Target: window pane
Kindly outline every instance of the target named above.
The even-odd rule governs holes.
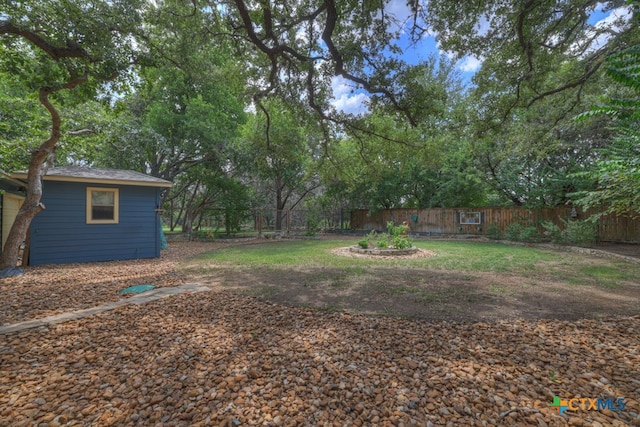
[[[108,191],[91,191],[91,198],[92,206],[98,205],[101,206],[114,206],[114,192]]]
[[[92,220],[114,220],[114,206],[92,206]]]

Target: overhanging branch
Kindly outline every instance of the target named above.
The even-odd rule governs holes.
[[[0,34],[11,34],[19,36],[29,41],[34,45],[49,55],[53,59],[57,61],[66,58],[85,58],[89,57],[88,52],[78,45],[70,41],[67,41],[67,46],[62,47],[53,45],[35,32],[19,28],[11,22],[7,20],[0,20]]]

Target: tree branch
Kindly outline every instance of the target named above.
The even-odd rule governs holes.
[[[397,110],[402,112],[412,126],[416,127],[417,124],[412,116],[400,106],[394,94],[386,88],[373,86],[366,80],[349,73],[344,69],[344,61],[339,51],[335,45],[332,39],[338,17],[337,11],[334,0],[325,0],[324,4],[326,5],[327,15],[323,32],[321,38],[325,43],[334,62],[334,74],[344,78],[360,85],[368,92],[374,94],[382,94],[390,101]]]
[[[603,62],[602,60],[595,63],[593,67],[584,74],[577,79],[554,89],[550,90],[539,94],[530,100],[526,106],[527,108],[531,107],[534,103],[543,98],[566,90],[578,87],[582,87],[591,76],[599,69]]]
[[[16,26],[8,20],[0,20],[0,34],[11,34],[23,37],[24,38],[46,53],[52,58],[57,61],[64,58],[86,58],[90,55],[82,47],[70,41],[67,41],[67,46],[63,47],[55,46],[36,33],[37,32],[22,29]]]
[[[71,131],[67,132],[67,135],[72,136],[80,136],[88,134],[95,134],[96,132],[95,130],[91,129],[79,129],[81,130]]]

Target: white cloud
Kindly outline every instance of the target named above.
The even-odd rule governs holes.
[[[386,14],[396,20],[398,25],[391,25],[390,30],[394,32],[397,31],[404,32],[404,28],[405,24],[409,21],[412,15],[412,11],[408,5],[406,0],[390,0],[385,6],[385,14]]]
[[[345,113],[358,115],[365,114],[368,110],[367,104],[369,97],[367,94],[357,90],[354,84],[340,76],[336,76],[332,80],[333,99],[331,103],[337,110]]]
[[[483,59],[477,57],[473,55],[467,55],[458,62],[457,67],[463,72],[475,72],[479,70],[482,65]]]
[[[594,7],[593,11],[600,12],[605,10],[607,6],[606,3],[600,2],[598,2]]]
[[[368,108],[366,104],[368,100],[368,96],[363,93],[358,93],[352,96],[343,95],[332,102],[332,105],[339,111],[350,114],[359,115],[364,114],[368,112]]]
[[[623,6],[612,10],[607,16],[597,22],[593,26],[594,30],[587,30],[585,34],[585,41],[593,38],[588,45],[584,42],[578,42],[573,46],[576,51],[581,51],[583,55],[587,55],[600,49],[606,45],[612,36],[611,32],[617,33],[625,29],[630,23],[633,14],[630,6]],[[602,33],[596,36],[596,32],[604,31]]]
[[[630,6],[622,6],[611,11],[611,12],[608,16],[597,22],[596,22],[594,26],[599,29],[610,28],[615,31],[619,31],[625,28],[629,24],[633,14]]]

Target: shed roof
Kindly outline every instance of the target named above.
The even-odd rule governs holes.
[[[43,179],[48,181],[85,182],[99,184],[106,184],[129,185],[155,187],[172,187],[172,182],[134,171],[126,170],[99,168],[95,168],[76,166],[63,166],[49,169]],[[26,180],[27,178],[27,171],[21,171],[11,175],[12,178]]]

